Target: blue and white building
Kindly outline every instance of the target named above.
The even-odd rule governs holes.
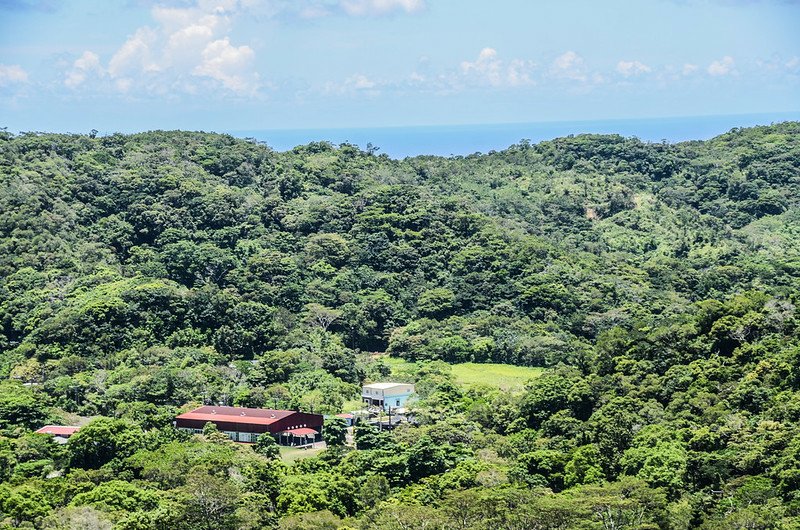
[[[405,412],[406,404],[411,396],[414,394],[415,389],[413,384],[388,382],[367,384],[362,387],[362,401],[366,403],[369,407],[374,407],[383,408],[387,413],[391,409],[392,412]]]

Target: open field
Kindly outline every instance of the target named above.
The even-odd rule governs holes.
[[[458,384],[468,386],[478,384],[483,384],[507,390],[522,390],[526,382],[540,376],[545,369],[537,367],[527,367],[502,364],[463,363],[452,365],[452,371]]]
[[[450,365],[454,378],[459,385],[468,386],[482,384],[513,391],[522,390],[527,381],[540,376],[543,372],[544,368],[519,366],[491,363],[463,363]],[[384,360],[391,367],[393,375],[404,372],[415,364],[401,359],[386,356]]]
[[[324,447],[321,443],[318,447],[306,449],[282,446],[279,447],[281,459],[288,464],[292,463],[296,461],[311,457],[316,456],[323,451]]]

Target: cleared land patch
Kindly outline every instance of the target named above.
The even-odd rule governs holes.
[[[537,378],[545,371],[541,367],[529,367],[495,363],[472,363],[450,364],[455,381],[461,386],[486,385],[499,388],[508,391],[518,391],[524,389],[525,383],[531,379]],[[384,361],[391,367],[393,376],[398,375],[413,368],[415,364],[398,358],[384,357]]]

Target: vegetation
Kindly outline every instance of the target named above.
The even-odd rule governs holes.
[[[453,375],[457,383],[463,385],[487,385],[505,390],[522,390],[527,382],[539,376],[542,372],[540,368],[487,363],[480,364],[472,362],[453,365],[452,369]]]
[[[0,527],[176,529],[186,528],[477,529],[491,528],[776,529],[800,527],[800,335],[797,316],[800,288],[800,123],[785,123],[730,132],[706,142],[651,144],[617,136],[583,135],[534,144],[523,141],[500,152],[448,158],[424,157],[395,160],[349,145],[311,144],[280,154],[259,143],[216,134],[172,132],[104,136],[0,133]],[[361,382],[385,379],[393,370],[417,385],[416,423],[387,432],[357,424],[354,448],[343,443],[341,424],[331,430],[327,451],[282,454],[267,442],[251,446],[235,444],[211,428],[193,437],[172,428],[173,415],[198,402],[294,409],[334,414],[358,397]],[[33,429],[80,415],[87,424],[63,446]],[[497,366],[513,365],[533,378]]]
[[[529,381],[538,377],[543,373],[543,369],[538,367],[521,366],[493,363],[481,363],[467,362],[450,365],[450,371],[456,384],[460,386],[470,387],[476,385],[482,385],[509,391],[521,391]],[[399,380],[414,379],[419,368],[419,364],[394,357],[380,359],[387,364],[391,370],[389,378]]]

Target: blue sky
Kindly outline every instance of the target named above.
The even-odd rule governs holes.
[[[184,0],[159,2],[143,0],[0,0],[0,125],[12,130],[127,131],[166,128],[217,130],[395,126],[525,122],[800,111],[800,2],[791,0],[540,0]]]

